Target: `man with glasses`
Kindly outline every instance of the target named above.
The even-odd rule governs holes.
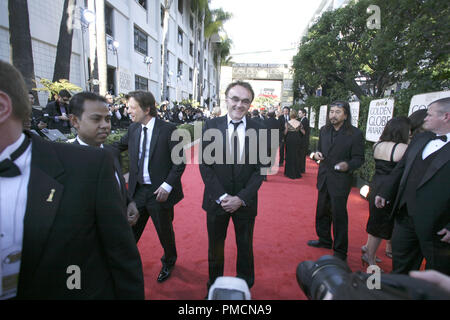
[[[63,89],[56,95],[55,100],[47,104],[46,109],[49,117],[49,121],[48,125],[49,129],[57,129],[64,134],[68,134],[71,132],[70,128],[71,128],[70,124],[69,115],[71,113],[69,109],[69,105],[71,94],[67,90]]]
[[[261,173],[261,164],[259,160],[251,161],[249,150],[257,150],[256,154],[259,154],[259,139],[246,139],[246,135],[254,133],[259,137],[259,130],[263,128],[259,123],[246,117],[254,95],[253,89],[249,83],[239,81],[229,84],[225,92],[228,114],[205,122],[201,152],[204,160],[200,163],[200,171],[205,187],[202,207],[207,213],[207,227],[209,243],[208,255],[209,267],[209,280],[207,284],[208,290],[215,280],[223,275],[224,267],[224,248],[228,225],[231,217],[235,229],[237,248],[237,277],[244,279],[250,289],[254,283],[253,231],[257,212],[257,194],[263,180]],[[216,137],[215,142],[223,140],[223,156],[208,154],[208,145],[212,142],[205,136],[212,134]],[[216,136],[220,132],[222,137]],[[222,146],[216,146],[221,150]],[[208,155],[212,159],[207,159]]]

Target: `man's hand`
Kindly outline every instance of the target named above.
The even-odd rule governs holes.
[[[237,210],[242,206],[242,201],[239,197],[235,196],[227,196],[222,200],[221,205],[225,211],[229,213],[233,213]]]
[[[66,121],[70,119],[65,115],[67,114],[64,114],[58,117],[60,118],[58,119]]]
[[[335,170],[341,172],[347,172],[348,170],[348,163],[343,161],[344,162],[341,162],[335,165]]]
[[[425,271],[411,271],[409,274],[411,277],[424,280],[434,284],[437,285],[437,286],[450,294],[450,277],[434,270],[427,270]]]
[[[385,207],[386,204],[386,200],[380,196],[377,195],[375,198],[375,206],[380,209]]]
[[[47,127],[47,124],[44,122],[40,121],[37,126],[39,126],[37,127],[41,130]]]
[[[440,235],[444,235],[444,237],[440,240],[443,242],[449,243],[450,245],[450,231],[445,228],[441,230],[436,234]]]
[[[320,160],[320,161],[324,160],[324,157],[322,153],[320,152],[315,152],[314,157],[315,160]]]
[[[165,202],[168,198],[169,194],[165,189],[160,186],[160,187],[153,193],[157,195],[156,200],[159,202]]]
[[[130,226],[134,226],[138,220],[140,215],[139,214],[138,210],[134,201],[133,201],[129,203],[127,209],[127,219]]]

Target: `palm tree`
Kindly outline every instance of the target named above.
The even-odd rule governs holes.
[[[96,10],[96,20],[97,42],[97,55],[98,61],[99,83],[100,86],[99,91],[100,95],[105,95],[107,91],[107,63],[106,44],[105,21],[105,4],[104,0],[95,0]]]
[[[35,78],[33,56],[29,20],[28,4],[26,0],[8,0],[9,21],[10,43],[11,47],[12,63],[21,73],[29,90],[31,90],[34,86],[33,82]],[[37,101],[37,96],[34,92],[36,101]]]
[[[202,95],[203,71],[204,44],[203,46],[204,39],[204,27],[205,13],[208,8],[208,0],[193,0],[192,5],[192,9],[195,13],[195,24],[194,31],[195,35],[194,54],[194,82],[193,86],[194,94],[194,100],[197,100],[199,102]],[[200,42],[200,57],[199,54],[199,49],[198,45]]]
[[[73,30],[71,22],[74,16],[75,0],[65,0],[63,7],[63,12],[60,25],[56,56],[54,68],[53,82],[57,81],[61,79],[65,79],[69,80],[70,74],[70,63],[72,51],[72,46]]]

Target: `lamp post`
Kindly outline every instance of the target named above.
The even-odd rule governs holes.
[[[82,54],[83,62],[85,89],[87,92],[88,88],[88,81],[86,78],[89,72],[87,67],[85,54],[84,35],[84,34],[89,27],[89,25],[95,21],[95,13],[92,11],[88,9],[82,8],[80,6],[80,21],[81,25],[82,41]]]
[[[150,72],[151,70],[151,65],[153,62],[153,57],[145,56],[144,58],[144,62],[147,66],[149,76],[149,80],[151,76]]]

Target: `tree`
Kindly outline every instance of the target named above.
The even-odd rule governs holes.
[[[74,15],[74,0],[64,0],[63,11],[60,25],[58,42],[57,47],[55,63],[54,68],[53,81],[57,81],[61,79],[70,79],[70,63],[72,52],[72,47],[73,29],[72,22]]]
[[[29,90],[31,90],[34,86],[34,82],[35,78],[33,56],[29,20],[28,4],[26,0],[8,0],[9,21],[10,43],[11,47],[12,63],[21,73]],[[36,102],[37,100],[37,96],[35,96]]]
[[[105,4],[104,0],[95,0],[96,12],[96,20],[97,42],[97,55],[98,63],[99,85],[100,85],[99,90],[100,95],[105,95],[107,91],[107,61],[106,44],[105,21]]]
[[[170,10],[173,0],[164,0],[163,26],[162,41],[162,58],[161,56],[162,62],[163,71],[162,82],[162,87],[161,89],[162,95],[161,99],[165,99],[168,98],[167,85],[168,78],[169,74],[168,51],[168,40],[169,20]]]

